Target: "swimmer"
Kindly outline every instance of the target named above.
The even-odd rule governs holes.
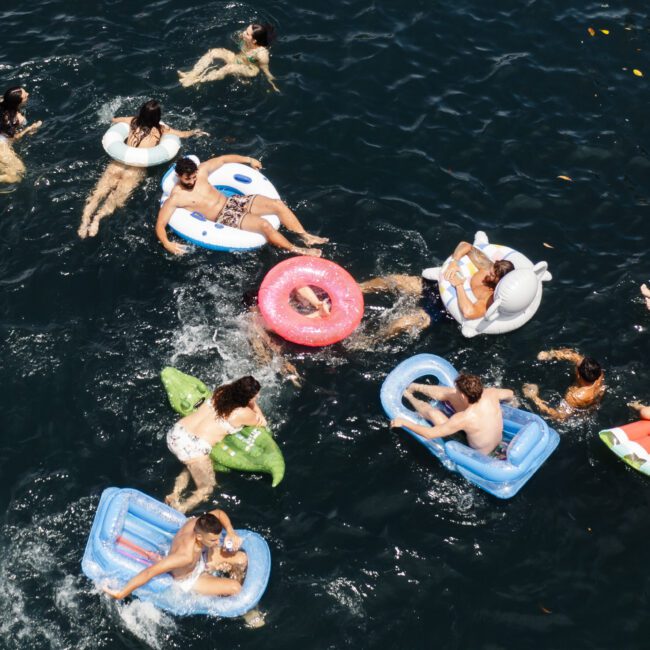
[[[316,244],[324,244],[329,240],[307,233],[293,212],[281,200],[272,199],[259,195],[238,195],[227,197],[211,185],[208,179],[209,175],[227,163],[249,164],[254,170],[263,167],[257,159],[236,155],[224,155],[204,161],[198,167],[195,162],[189,158],[180,158],[174,167],[179,180],[159,210],[155,234],[168,252],[177,255],[182,255],[187,251],[187,247],[170,241],[165,228],[177,208],[184,208],[192,212],[199,212],[209,220],[227,226],[261,234],[274,246],[297,254],[321,257],[322,251],[310,247]],[[291,243],[266,220],[261,217],[266,214],[276,214],[287,229],[297,234],[309,248],[298,247]]]
[[[647,309],[650,310],[650,289],[646,284],[642,284],[640,288],[642,296],[644,297]]]
[[[240,35],[239,47],[240,52],[236,53],[224,48],[212,49],[199,59],[192,70],[186,73],[178,71],[180,83],[186,87],[196,84],[224,79],[228,75],[251,77],[258,75],[261,69],[274,91],[279,92],[279,88],[274,84],[274,78],[269,69],[269,49],[275,37],[275,28],[269,24],[251,24]],[[223,66],[217,69],[208,70],[215,60],[220,60],[224,62]]]
[[[228,515],[221,510],[216,509],[197,517],[191,517],[178,531],[172,541],[169,554],[136,575],[120,589],[114,589],[107,586],[103,587],[104,592],[118,600],[123,599],[155,577],[164,573],[171,573],[175,581],[175,586],[185,592],[213,596],[230,596],[238,594],[242,587],[242,579],[231,577],[217,577],[209,573],[216,566],[223,566],[227,563],[231,568],[228,573],[242,575],[247,565],[247,558],[245,552],[239,550],[243,540],[235,533]],[[226,542],[233,550],[224,552],[223,547]],[[221,534],[225,528],[226,535],[222,545]]]
[[[107,167],[92,193],[87,199],[78,231],[79,238],[96,235],[101,220],[125,204],[133,192],[146,176],[146,169],[127,165],[117,161],[111,161]],[[178,131],[161,122],[161,106],[156,100],[151,100],[142,105],[137,116],[112,118],[113,123],[123,122],[131,125],[126,144],[133,147],[150,148],[157,146],[164,134],[172,134],[184,139],[193,136],[208,136],[206,132],[197,129],[190,131]]]
[[[398,417],[392,420],[390,424],[391,428],[404,427],[429,440],[449,436],[462,431],[466,433],[468,446],[485,455],[495,454],[499,459],[504,457],[504,450],[502,445],[503,419],[500,402],[513,400],[514,394],[513,390],[496,388],[484,388],[480,378],[475,375],[462,373],[456,378],[454,387],[435,386],[413,383],[404,391],[404,398],[413,406],[417,413],[435,426],[431,427],[418,424],[406,418]],[[444,413],[427,402],[416,398],[414,393],[420,393],[431,399],[449,403],[456,412],[448,418]]]
[[[26,170],[23,162],[13,149],[12,144],[27,135],[33,133],[41,127],[43,121],[38,121],[29,126],[25,126],[27,121],[25,117],[20,111],[30,96],[24,88],[16,86],[6,90],[0,103],[0,183],[11,184],[20,182],[23,178]]]
[[[297,388],[301,388],[303,380],[295,366],[284,358],[281,347],[272,337],[258,307],[258,296],[257,291],[249,291],[244,294],[244,303],[250,313],[249,330],[249,342],[254,353],[260,363],[271,366],[275,357],[281,359],[280,373]],[[304,286],[296,290],[296,298],[305,306],[311,307],[312,311],[305,315],[309,318],[325,318],[329,316],[331,307],[327,298],[321,300],[309,286]]]
[[[535,384],[523,384],[522,389],[524,396],[534,402],[542,413],[556,420],[565,420],[574,415],[576,411],[587,409],[599,403],[604,395],[606,388],[604,384],[604,374],[599,362],[590,357],[584,356],[571,349],[560,349],[540,352],[537,357],[539,361],[558,360],[569,361],[575,365],[576,381],[567,390],[562,403],[556,410],[539,397],[539,387]]]
[[[165,502],[172,507],[184,513],[190,510],[209,498],[216,485],[216,477],[209,454],[215,444],[246,426],[267,426],[267,421],[256,400],[261,386],[253,376],[245,376],[229,384],[222,385],[215,390],[211,398],[206,400],[192,413],[180,419],[168,433],[166,438],[168,449],[186,466],[177,478],[172,492],[166,497]],[[195,482],[195,489],[185,500],[181,496],[189,485],[190,477]]]
[[[637,401],[628,403],[628,406],[638,412],[640,418],[644,420],[650,420],[650,406],[644,405]]]

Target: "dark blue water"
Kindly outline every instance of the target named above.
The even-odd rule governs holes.
[[[1,415],[0,646],[8,648],[382,648],[647,648],[648,581],[644,561],[648,535],[649,481],[617,460],[596,437],[599,429],[631,420],[626,401],[648,398],[649,315],[638,296],[638,285],[649,276],[650,123],[647,118],[649,19],[645,4],[530,2],[317,0],[257,3],[36,0],[0,10],[0,78],[5,87],[18,80],[32,93],[28,117],[45,120],[41,132],[17,145],[29,173],[15,192],[0,196]],[[492,239],[547,261],[554,276],[536,318],[518,332],[495,338],[464,339],[453,323],[441,322],[423,335],[364,348],[364,339],[410,303],[371,298],[364,326],[348,342],[320,352],[285,346],[286,353],[307,377],[298,391],[252,357],[240,298],[282,255],[269,249],[237,257],[198,250],[173,260],[158,246],[153,229],[163,169],[153,169],[126,207],[104,222],[96,240],[79,241],[76,234],[84,200],[108,162],[99,142],[111,115],[130,115],[150,96],[159,99],[172,126],[207,129],[212,137],[185,144],[201,157],[230,152],[262,158],[269,177],[309,229],[332,238],[324,253],[361,280],[380,273],[414,273],[444,259],[457,242],[484,228]],[[157,374],[170,363],[213,384],[251,372],[263,382],[262,402],[288,461],[286,479],[274,491],[264,477],[224,475],[214,499],[235,521],[268,537],[274,569],[263,603],[267,625],[251,631],[238,620],[174,619],[136,601],[119,606],[100,596],[80,573],[80,560],[99,495],[107,485],[132,486],[161,498],[169,491],[180,467],[163,442],[173,418]],[[434,352],[505,387],[540,381],[545,396],[556,400],[571,378],[567,367],[535,361],[539,349],[573,345],[603,362],[610,392],[598,413],[561,425],[560,449],[514,500],[501,503],[446,471],[416,443],[388,429],[377,398],[382,379],[399,361],[417,352]],[[263,80],[229,81],[186,90],[177,85],[175,69],[186,69],[210,47],[229,46],[232,33],[259,17],[277,23],[281,35],[270,64],[283,93],[271,93]]]

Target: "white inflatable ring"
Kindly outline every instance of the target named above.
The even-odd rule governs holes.
[[[488,309],[484,317],[470,320],[463,317],[458,302],[456,290],[449,281],[444,279],[444,273],[453,260],[451,255],[442,266],[425,270],[422,274],[426,279],[438,281],[441,298],[446,309],[462,326],[461,333],[468,338],[481,334],[499,334],[512,331],[522,326],[532,318],[540,305],[543,291],[542,282],[552,280],[546,261],[535,264],[520,252],[506,246],[490,244],[485,232],[477,231],[473,245],[487,255],[492,261],[507,260],[513,263],[515,269],[504,276],[496,286],[493,303]],[[471,300],[473,295],[469,286],[470,279],[478,270],[468,257],[464,256],[458,263],[460,271],[465,279],[464,287]]]
[[[168,225],[173,232],[187,241],[210,250],[231,251],[239,251],[250,250],[264,246],[267,242],[263,235],[226,226],[211,221],[201,214],[183,209],[175,209]],[[209,183],[228,196],[236,194],[243,195],[257,194],[273,199],[280,199],[279,194],[270,181],[258,171],[240,163],[227,163],[208,176]],[[161,204],[165,201],[178,181],[173,165],[165,174],[161,182],[163,193]],[[280,225],[279,218],[274,214],[261,216],[277,230]],[[197,164],[201,164],[197,156],[187,156]]]
[[[107,130],[102,139],[102,145],[104,149],[112,158],[129,166],[142,167],[155,166],[167,162],[176,156],[181,146],[180,138],[172,134],[164,134],[156,147],[135,147],[129,146],[125,143],[130,131],[130,124],[123,122],[119,122],[114,124]]]

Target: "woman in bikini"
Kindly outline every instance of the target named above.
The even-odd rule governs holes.
[[[113,160],[107,167],[92,193],[86,201],[78,233],[81,238],[96,236],[102,219],[124,205],[138,185],[143,181],[146,175],[146,168],[130,166]],[[206,132],[197,129],[190,131],[178,131],[161,122],[161,106],[156,100],[151,100],[142,105],[137,116],[112,118],[112,123],[123,122],[130,124],[130,132],[126,142],[131,147],[151,148],[157,146],[164,134],[173,134],[181,138],[196,136],[208,136]]]
[[[0,103],[0,183],[12,184],[20,182],[25,174],[25,166],[23,162],[13,149],[12,143],[19,140],[26,135],[35,132],[42,124],[41,120],[29,126],[25,126],[27,120],[20,111],[30,95],[24,88],[16,86],[7,89]]]
[[[210,50],[198,60],[192,70],[186,73],[178,71],[181,85],[188,87],[195,84],[224,79],[228,75],[247,77],[254,77],[262,71],[273,89],[280,92],[269,69],[269,49],[275,37],[275,28],[269,24],[251,24],[240,34],[239,47],[240,51],[236,53],[224,48],[218,48]],[[216,69],[209,69],[216,59],[222,60],[224,65]]]
[[[230,434],[235,433],[245,426],[266,426],[266,420],[256,400],[261,386],[253,376],[245,376],[229,384],[222,385],[215,390],[212,397],[202,403],[196,411],[178,421],[168,433],[166,438],[168,447],[173,454],[184,464],[185,468],[177,478],[172,493],[166,497],[166,503],[182,512],[187,512],[208,498],[216,485],[216,478],[209,455],[213,446]],[[195,489],[186,500],[181,499],[181,494],[188,487],[190,478],[194,479]]]

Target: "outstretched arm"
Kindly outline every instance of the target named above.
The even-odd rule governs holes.
[[[134,576],[122,589],[117,590],[106,587],[103,588],[104,592],[119,600],[125,598],[138,588],[142,586],[158,575],[169,572],[175,569],[188,565],[192,560],[191,555],[178,553],[173,553]]]
[[[522,391],[525,397],[531,400],[536,405],[540,412],[556,420],[561,421],[568,419],[572,415],[572,411],[566,408],[556,409],[549,406],[548,403],[539,397],[539,387],[535,384],[524,384],[522,387]]]
[[[163,204],[159,211],[155,229],[157,237],[167,251],[176,255],[181,255],[185,253],[187,249],[185,246],[172,242],[168,239],[166,228],[176,208],[173,198],[170,196]]]
[[[483,317],[487,310],[487,300],[479,300],[475,303],[472,302],[467,295],[463,285],[463,280],[459,275],[455,275],[452,281],[453,286],[456,288],[459,308],[463,317],[469,320]]]
[[[207,174],[210,174],[218,169],[225,164],[230,163],[237,163],[250,165],[254,169],[261,169],[262,165],[260,161],[251,157],[237,155],[235,154],[229,154],[216,157],[207,160],[201,164],[201,168],[206,170]]]
[[[41,127],[43,121],[37,121],[18,132],[13,136],[13,140],[15,141],[19,140],[25,136],[33,133]]]
[[[198,137],[209,136],[209,133],[199,129],[195,129],[188,131],[183,131],[175,129],[167,125],[163,125],[163,134],[168,134],[175,135],[180,138],[186,138],[195,136]]]
[[[454,415],[448,419],[445,423],[431,427],[421,425],[404,418],[399,417],[392,420],[390,424],[391,428],[401,427],[405,427],[417,434],[427,439],[434,439],[449,436],[463,430],[464,426],[464,415],[462,412]]]
[[[542,361],[553,360],[559,360],[568,361],[576,364],[577,365],[581,363],[584,357],[575,350],[567,348],[560,349],[554,349],[547,351],[541,351],[537,356],[538,360]]]

